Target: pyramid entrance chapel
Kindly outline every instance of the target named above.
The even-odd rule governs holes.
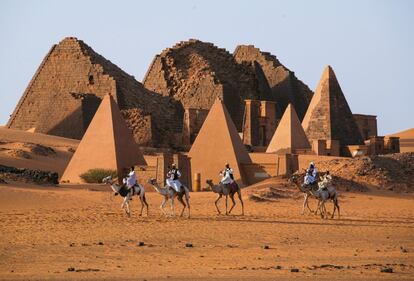
[[[131,164],[147,166],[145,177],[155,176],[161,182],[165,171],[172,162],[179,163],[184,172],[188,186],[194,181],[194,173],[200,173],[198,180],[210,179],[217,180],[218,173],[228,161],[235,169],[241,183],[250,184],[266,177],[290,172],[301,167],[302,159],[325,157],[342,157],[395,152],[399,151],[399,139],[378,136],[376,116],[352,113],[332,67],[325,67],[315,93],[272,54],[250,45],[238,45],[232,53],[211,43],[193,39],[180,42],[156,55],[150,65],[144,78],[140,82],[94,50],[84,42],[73,37],[68,37],[52,47],[43,59],[19,101],[7,124],[11,128],[54,135],[82,140],[68,167],[64,176],[75,181],[77,171],[70,175],[79,161],[99,142],[96,138],[109,138],[112,142],[101,145],[112,154],[112,161],[104,161],[117,168]],[[133,143],[139,147],[139,152],[132,162],[121,151],[123,139],[134,152]],[[98,165],[95,161],[85,165],[89,168]]]

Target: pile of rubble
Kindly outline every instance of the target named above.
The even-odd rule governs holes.
[[[414,153],[400,153],[396,154],[390,154],[367,157],[331,160],[318,163],[318,168],[322,171],[328,170],[333,174],[337,186],[345,188],[347,190],[358,190],[362,191],[368,188],[376,188],[386,190],[390,190],[398,192],[410,192],[414,191]]]
[[[19,168],[12,167],[0,165],[0,179],[2,183],[7,183],[7,181],[33,182],[39,184],[58,184],[58,174],[55,172],[44,171]]]

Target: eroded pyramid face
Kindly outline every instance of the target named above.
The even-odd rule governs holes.
[[[310,141],[317,140],[338,140],[341,146],[359,144],[363,144],[363,141],[351,111],[332,68],[329,65],[324,71],[308,109],[302,123],[304,129],[307,136]]]

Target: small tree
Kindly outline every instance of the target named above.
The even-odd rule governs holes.
[[[80,179],[81,178],[87,183],[102,183],[102,179],[108,176],[112,176],[112,178],[118,177],[117,176],[117,172],[116,170],[102,169],[98,168],[96,169],[91,169],[84,173],[80,175]]]

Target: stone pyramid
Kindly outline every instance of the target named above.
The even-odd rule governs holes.
[[[278,126],[266,151],[268,153],[276,152],[277,153],[294,153],[298,149],[306,149],[310,150],[311,146],[306,136],[296,112],[293,106],[289,104],[286,109]]]
[[[111,95],[106,95],[103,99],[97,111],[85,133],[77,149],[69,163],[60,181],[67,181],[71,183],[81,183],[82,181],[79,175],[91,169],[97,168],[117,170],[120,179],[124,169],[136,165],[147,165],[141,152],[123,118],[117,104]]]
[[[136,142],[143,145],[155,144],[160,146],[171,139],[169,131],[181,124],[181,120],[177,120],[177,115],[174,101],[170,98],[161,96],[146,89],[132,76],[96,52],[84,42],[73,37],[68,37],[51,47],[26,89],[7,124],[8,128],[24,130],[76,139],[82,139],[103,97],[109,93],[113,95],[128,125],[133,131]]]
[[[198,135],[193,144],[189,153],[191,160],[191,166],[192,174],[200,173],[202,186],[208,178],[217,183],[219,179],[219,172],[224,169],[225,163],[229,163],[234,172],[235,180],[240,183],[247,184],[246,180],[243,176],[243,172],[240,164],[245,163],[252,163],[247,151],[243,144],[229,113],[224,105],[222,100],[216,99],[208,114]]]
[[[320,139],[329,140],[336,140],[340,142],[340,146],[359,144],[363,144],[363,140],[351,111],[331,66],[327,66],[324,71],[307,111],[302,123],[302,125],[309,140],[312,141]]]

